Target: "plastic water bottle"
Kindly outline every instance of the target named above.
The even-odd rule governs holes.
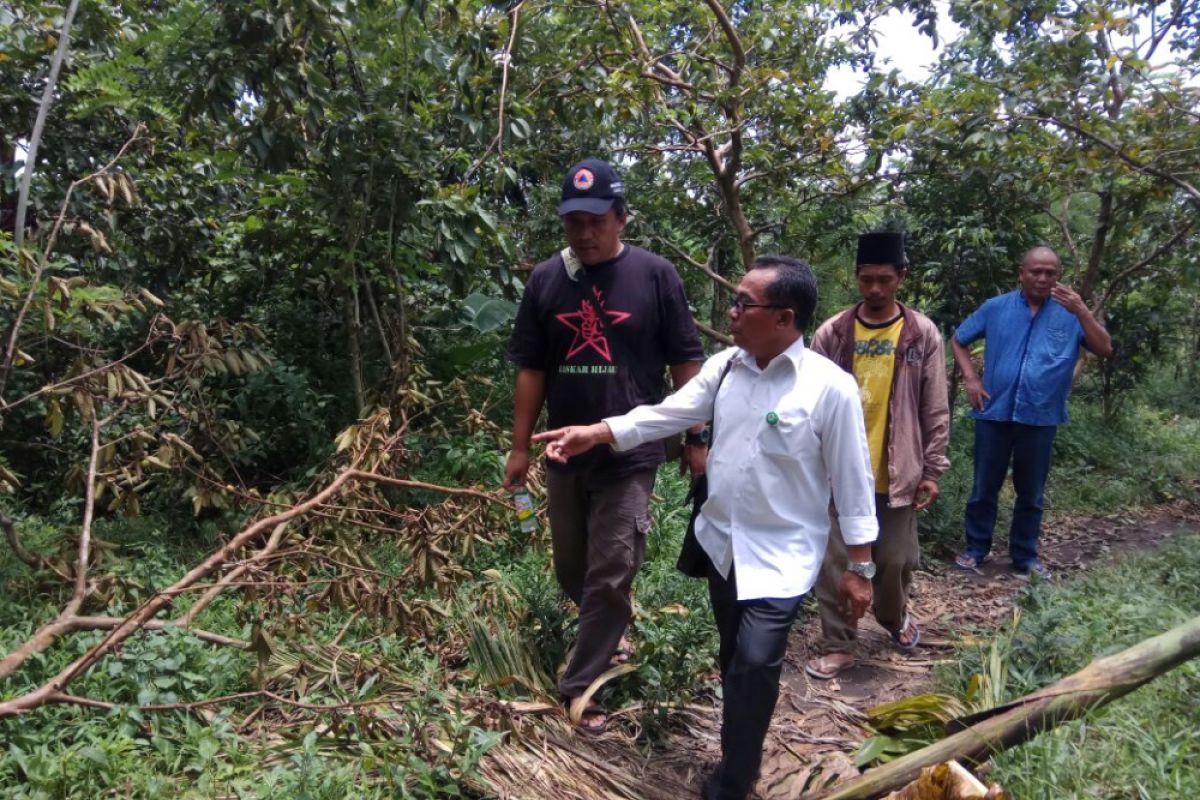
[[[534,503],[530,494],[526,488],[522,486],[512,491],[512,496],[516,509],[516,515],[521,532],[530,535],[536,532],[537,526]]]

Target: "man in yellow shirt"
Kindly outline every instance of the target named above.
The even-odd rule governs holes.
[[[902,233],[876,232],[859,236],[855,273],[862,301],[825,322],[816,332],[812,347],[855,376],[860,389],[874,479],[879,536],[873,547],[874,568],[850,563],[834,509],[833,524],[816,589],[823,629],[822,656],[807,662],[806,672],[817,679],[828,679],[855,665],[856,622],[839,607],[838,583],[843,572],[860,568],[873,573],[865,576],[874,582],[874,616],[899,648],[911,651],[921,639],[917,622],[908,615],[908,593],[919,553],[915,512],[931,505],[938,496],[938,479],[949,467],[947,456],[949,417],[943,340],[935,324],[925,316],[899,303],[895,297],[909,270]]]

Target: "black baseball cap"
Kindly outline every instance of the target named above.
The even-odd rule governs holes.
[[[598,215],[603,215],[611,208],[615,200],[624,195],[623,184],[615,170],[605,161],[595,158],[587,158],[574,165],[568,172],[563,184],[561,200],[557,210],[560,216],[577,211]]]

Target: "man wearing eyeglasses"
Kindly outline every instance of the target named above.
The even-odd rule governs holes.
[[[897,301],[897,292],[910,271],[901,232],[872,232],[859,236],[855,271],[861,301],[826,321],[814,336],[813,349],[827,356],[854,377],[859,386],[874,473],[876,516],[881,530],[873,548],[873,564],[850,562],[839,530],[837,508],[832,513],[833,526],[816,591],[822,625],[821,655],[805,664],[808,675],[827,681],[856,663],[857,626],[838,609],[838,584],[845,569],[857,570],[874,582],[874,618],[889,634],[896,647],[909,652],[921,641],[918,623],[908,614],[908,594],[919,559],[916,512],[932,505],[938,496],[940,476],[948,469],[949,416],[943,339],[932,320]]]
[[[544,402],[551,427],[586,424],[661,400],[666,391],[663,373],[668,367],[676,389],[695,375],[704,356],[680,277],[667,260],[620,240],[628,215],[622,182],[613,168],[601,159],[587,158],[571,168],[565,179],[558,211],[569,247],[535,267],[522,298],[508,350],[509,359],[517,366],[512,448],[504,471],[506,488],[524,485],[528,469],[530,437]],[[598,703],[576,703],[590,684],[614,662],[628,659],[632,653],[624,635],[632,615],[630,588],[644,555],[649,522],[648,505],[657,467],[666,459],[663,443],[654,441],[621,452],[599,451],[549,465],[545,482],[556,580],[579,609],[578,639],[558,689],[580,731],[594,735],[604,730],[607,718]],[[699,424],[684,449],[684,462],[696,475],[703,471],[708,447]]]
[[[816,306],[816,279],[805,261],[782,256],[762,256],[740,281],[730,317],[735,346],[709,358],[694,379],[658,405],[642,406],[625,415],[538,434],[533,440],[548,442],[546,458],[560,462],[605,443],[621,453],[712,418],[713,438],[708,464],[709,495],[695,523],[696,539],[707,557],[709,593],[719,636],[719,657],[723,688],[722,761],[701,788],[706,800],[745,800],[757,779],[764,741],[776,702],[788,636],[803,597],[816,582],[831,526],[827,510],[831,493],[839,510],[842,534],[852,561],[868,563],[878,530],[871,467],[857,383],[830,360],[805,347],[802,334]],[[860,618],[872,602],[872,581],[847,570],[840,582],[840,604],[850,618]]]

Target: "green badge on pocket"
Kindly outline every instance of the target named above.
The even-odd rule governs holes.
[[[780,417],[775,411],[771,411],[766,414],[766,423],[770,426],[774,427],[779,423]]]

